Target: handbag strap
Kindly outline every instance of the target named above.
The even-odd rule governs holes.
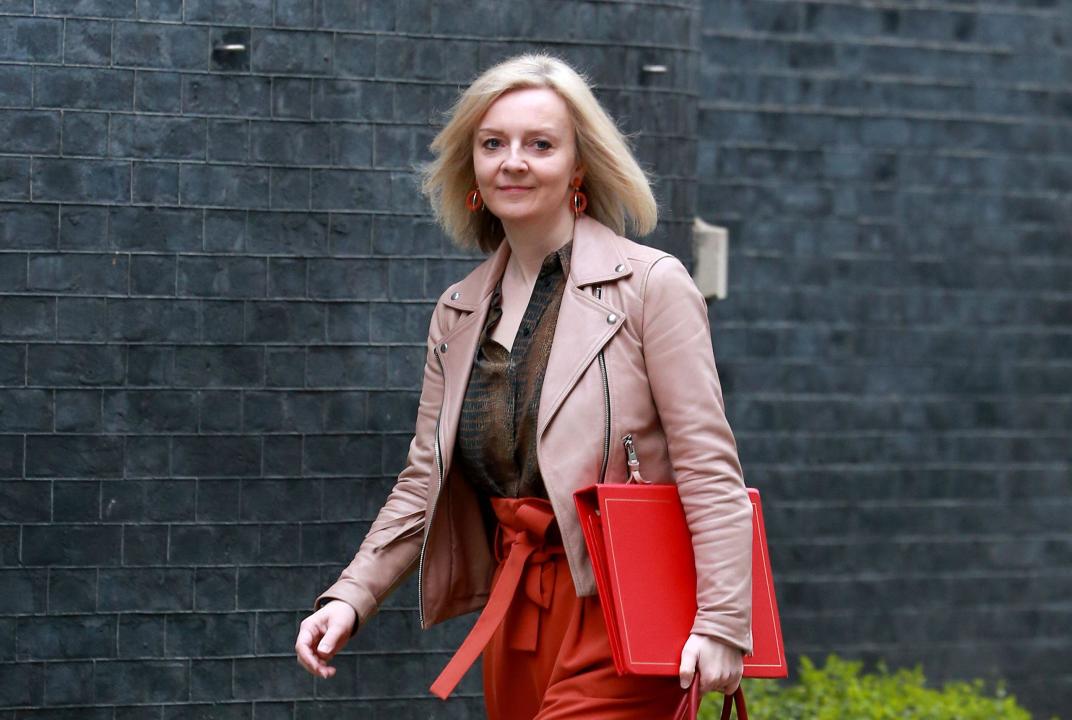
[[[744,697],[743,688],[739,687],[732,695],[725,695],[723,707],[721,716],[721,720],[729,720],[730,716],[731,705],[736,707],[736,712],[738,720],[748,720],[748,716]]]

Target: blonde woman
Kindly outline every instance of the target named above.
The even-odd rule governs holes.
[[[473,630],[431,689],[445,699],[477,656],[483,654],[485,701],[491,720],[588,718],[646,720],[669,718],[696,671],[703,691],[734,692],[741,678],[743,653],[750,652],[751,510],[713,359],[705,301],[676,257],[623,238],[628,220],[638,236],[654,230],[658,214],[648,179],[584,78],[557,57],[532,53],[507,60],[485,71],[463,92],[431,146],[436,158],[425,170],[423,187],[441,224],[461,247],[478,247],[490,256],[466,277],[443,292],[432,314],[418,417],[405,468],[349,566],[315,602],[316,611],[302,622],[296,644],[297,659],[309,672],[326,679],[336,672],[329,662],[399,584],[416,570],[422,628],[470,611],[483,610]],[[676,482],[693,537],[697,570],[697,612],[691,634],[681,652],[680,679],[617,677],[572,494],[595,481],[620,482],[629,477],[621,438],[631,435],[648,481]]]

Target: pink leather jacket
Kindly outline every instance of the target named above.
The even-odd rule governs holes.
[[[576,221],[569,276],[563,296],[539,405],[537,453],[544,482],[558,522],[578,596],[594,595],[597,589],[571,494],[603,477],[606,482],[623,482],[629,477],[621,437],[632,434],[646,481],[676,482],[695,544],[698,609],[692,630],[751,652],[751,510],[715,367],[705,301],[681,262],[667,253],[628,240],[585,214]],[[505,268],[510,248],[505,242],[479,266],[442,294],[432,315],[418,416],[406,466],[352,561],[334,584],[318,597],[313,607],[335,598],[353,605],[364,625],[389,593],[417,569],[420,619],[423,628],[484,606],[488,596],[494,563],[476,495],[451,464],[459,416],[476,347],[495,283]]]

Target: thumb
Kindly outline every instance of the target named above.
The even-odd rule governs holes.
[[[696,667],[698,655],[694,645],[687,642],[682,651],[681,660],[679,670],[679,680],[682,689],[687,689],[692,682]]]
[[[330,659],[338,650],[340,646],[343,633],[343,629],[337,624],[332,624],[328,628],[316,649],[318,654],[324,659]]]

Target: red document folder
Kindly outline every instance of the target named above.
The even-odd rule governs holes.
[[[675,484],[598,484],[576,491],[574,496],[593,567],[618,674],[678,675],[681,651],[692,627],[696,611],[696,579],[692,541]],[[786,678],[788,674],[758,489],[748,488],[753,510],[753,589],[752,618],[753,653],[744,658],[744,677]]]

